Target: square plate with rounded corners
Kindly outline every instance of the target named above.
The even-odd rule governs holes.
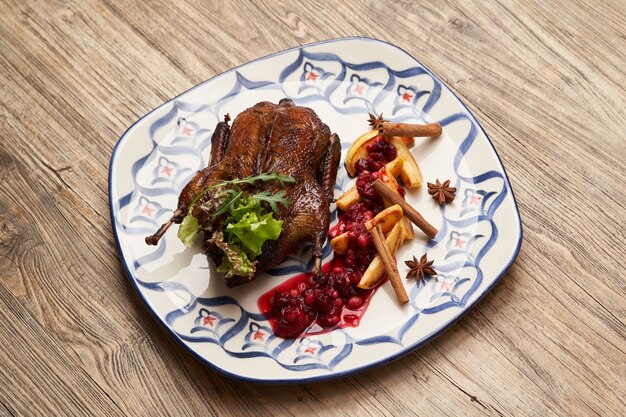
[[[113,152],[110,165],[110,210],[121,260],[133,285],[152,313],[180,343],[213,369],[233,377],[259,382],[280,383],[312,381],[341,376],[384,364],[425,344],[455,322],[499,281],[518,254],[522,235],[520,217],[505,171],[489,139],[467,107],[429,70],[397,46],[369,38],[343,38],[294,48],[261,58],[225,72],[197,86],[148,113],[125,132]],[[297,104],[312,107],[326,124],[341,137],[344,155],[351,142],[368,129],[367,113],[383,114],[392,121],[441,122],[445,133],[438,139],[418,139],[412,151],[427,181],[449,178],[457,190],[455,201],[441,208],[427,193],[426,186],[407,192],[407,200],[441,231],[432,241],[416,230],[415,239],[403,245],[396,256],[402,276],[406,273],[404,261],[427,252],[439,274],[425,282],[405,281],[411,302],[400,307],[388,283],[376,292],[359,326],[291,340],[278,339],[256,305],[259,296],[296,273],[310,271],[310,248],[306,247],[251,284],[229,290],[213,265],[209,265],[199,246],[187,250],[177,238],[175,229],[166,235],[157,247],[146,246],[143,239],[169,218],[179,192],[193,174],[207,163],[212,130],[226,112],[233,116],[262,100],[277,102],[284,97],[292,98]],[[342,164],[339,170],[336,195],[353,185]],[[325,262],[332,256],[327,243]]]

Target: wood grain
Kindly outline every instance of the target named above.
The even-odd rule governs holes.
[[[273,416],[282,415],[381,416],[392,415],[621,416],[626,408],[626,275],[626,73],[626,2],[618,0],[604,2],[505,0],[494,1],[354,2],[292,3],[279,7],[273,2],[170,1],[126,2],[118,0],[52,1],[1,1],[0,6],[0,341],[0,415],[158,415]],[[226,379],[203,366],[167,335],[153,320],[132,289],[118,260],[108,214],[107,180],[109,157],[118,138],[136,119],[164,101],[226,69],[273,52],[309,42],[349,35],[373,36],[401,46],[443,78],[476,115],[498,150],[511,180],[522,215],[525,237],[519,258],[499,285],[460,322],[427,346],[383,368],[329,382],[289,386],[263,386]]]

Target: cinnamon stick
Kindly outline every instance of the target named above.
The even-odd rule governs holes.
[[[378,225],[370,231],[376,248],[385,268],[387,275],[397,297],[398,301],[402,304],[407,303],[409,299],[399,274],[396,263],[385,240],[385,238],[380,225]]]
[[[379,134],[386,136],[398,136],[421,137],[439,137],[442,133],[442,127],[439,123],[421,124],[395,123],[387,121],[383,121],[378,125]]]
[[[424,219],[419,212],[410,205],[401,197],[397,194],[387,185],[378,178],[371,186],[380,194],[382,198],[390,201],[391,203],[400,205],[405,216],[430,238],[434,238],[437,234],[438,230]]]

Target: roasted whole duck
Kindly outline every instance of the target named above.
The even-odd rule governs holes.
[[[290,253],[306,242],[313,243],[312,254],[315,258],[315,272],[319,272],[323,244],[326,238],[330,219],[329,205],[333,200],[333,193],[340,156],[340,144],[338,136],[331,133],[329,127],[323,123],[312,109],[295,105],[291,99],[282,99],[279,103],[261,102],[239,114],[230,127],[228,117],[217,125],[212,138],[212,147],[208,166],[195,174],[180,194],[177,207],[170,221],[164,225],[153,235],[146,238],[146,243],[155,245],[163,234],[172,223],[180,223],[194,200],[210,185],[220,181],[271,172],[292,177],[296,181],[287,184],[269,183],[258,184],[253,187],[273,192],[284,189],[290,201],[289,206],[281,206],[276,215],[277,219],[284,221],[280,235],[277,240],[268,240],[263,244],[261,254],[256,257],[256,272],[250,276],[231,276],[226,279],[227,286],[234,287],[251,281],[266,270],[276,266]],[[212,235],[220,231],[205,231],[203,243],[206,252],[219,266],[223,254],[217,247]],[[210,194],[204,194],[200,200],[209,198]],[[202,220],[203,213],[194,213]]]

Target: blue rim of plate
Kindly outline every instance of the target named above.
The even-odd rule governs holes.
[[[503,277],[512,265],[520,251],[523,238],[523,230],[518,205],[505,168],[490,138],[474,115],[447,84],[425,65],[404,49],[386,41],[368,37],[351,36],[326,40],[298,46],[280,51],[260,57],[231,68],[208,79],[192,87],[161,104],[138,119],[127,129],[114,146],[109,163],[109,208],[112,227],[120,260],[133,287],[152,315],[176,341],[201,362],[225,376],[238,380],[275,385],[316,382],[339,378],[378,368],[399,359],[425,345],[434,339],[457,322],[477,305],[493,288]],[[114,207],[112,196],[112,187],[113,167],[117,152],[120,145],[137,124],[169,103],[212,80],[225,74],[235,71],[244,66],[279,55],[309,47],[338,42],[354,40],[377,42],[388,45],[403,52],[424,68],[426,72],[443,86],[467,113],[472,121],[476,124],[487,140],[504,175],[505,184],[510,191],[516,215],[519,235],[513,254],[505,266],[488,287],[469,306],[453,319],[424,338],[410,345],[388,357],[377,362],[356,367],[342,371],[321,375],[296,379],[274,379],[270,380],[246,377],[226,370],[216,365],[191,349],[154,309],[150,308],[150,304],[139,288],[128,267],[122,251],[118,233],[115,226]]]

